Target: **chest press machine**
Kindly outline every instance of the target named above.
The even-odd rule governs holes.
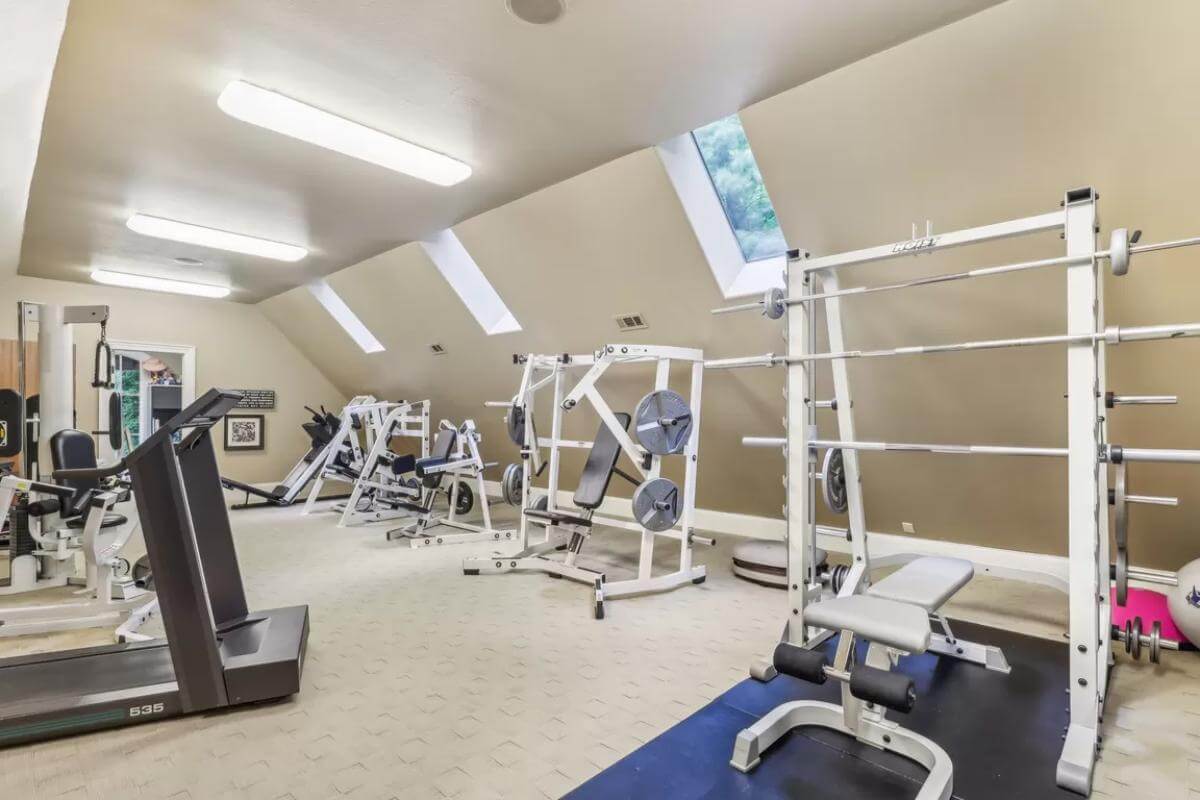
[[[511,402],[487,404],[507,406],[510,435],[521,442],[520,490],[521,519],[516,553],[497,553],[490,557],[463,559],[464,574],[473,575],[532,570],[590,585],[593,589],[593,613],[596,619],[604,619],[606,599],[671,590],[706,580],[706,567],[693,565],[693,543],[712,544],[713,540],[696,535],[693,530],[704,353],[695,349],[640,345],[607,345],[591,355],[514,355],[514,363],[523,367],[521,386]],[[609,582],[604,573],[577,563],[584,545],[597,524],[641,533],[637,578]],[[633,415],[613,411],[595,384],[612,366],[632,364],[655,365],[655,389],[641,399]],[[560,463],[563,448],[588,449],[588,455],[573,498],[575,509],[559,509]],[[601,421],[594,441],[571,440],[563,437],[563,416],[586,399]],[[614,473],[636,486],[632,500],[633,520],[598,515]],[[655,541],[660,536],[679,542],[678,568],[664,575],[651,574]],[[538,391],[552,386],[551,437],[539,437],[534,421],[534,404]],[[668,388],[672,363],[689,364],[690,386],[688,400]],[[683,487],[662,475],[663,458],[676,454],[685,460]],[[547,467],[548,493],[534,501],[532,481]],[[550,555],[565,548],[552,536],[556,530],[569,536],[562,559]],[[623,453],[632,465],[633,475],[617,467]],[[535,542],[531,534],[534,525],[543,528],[544,536]],[[573,371],[587,370],[572,386],[567,383]],[[629,434],[631,422],[637,443]]]
[[[791,613],[772,659],[753,666],[751,677],[769,681],[778,671],[819,684],[831,677],[843,682],[840,706],[808,699],[781,704],[737,736],[731,764],[742,772],[755,769],[765,751],[792,728],[809,725],[825,727],[918,762],[928,771],[917,800],[946,800],[954,789],[954,766],[943,747],[884,718],[885,709],[909,711],[916,700],[911,677],[891,671],[902,655],[932,651],[1008,673],[1008,663],[997,649],[956,640],[937,610],[971,579],[975,565],[962,559],[920,556],[873,586],[857,455],[859,451],[1066,458],[1068,476],[1068,564],[1065,572],[1024,579],[1066,586],[1070,604],[1069,721],[1055,775],[1058,786],[1085,795],[1090,793],[1115,639],[1108,602],[1111,568],[1118,577],[1118,603],[1129,572],[1120,536],[1116,568],[1110,564],[1107,464],[1143,461],[1200,463],[1200,450],[1156,450],[1125,448],[1107,442],[1107,409],[1117,403],[1105,385],[1105,348],[1125,342],[1200,336],[1200,323],[1124,328],[1105,326],[1100,261],[1107,261],[1115,277],[1126,274],[1133,254],[1200,244],[1200,238],[1136,246],[1141,232],[1114,229],[1108,251],[1096,250],[1097,193],[1088,188],[1068,192],[1059,211],[940,235],[932,235],[846,253],[816,258],[794,251],[788,254],[787,291],[772,288],[760,302],[714,310],[714,314],[756,309],[770,319],[784,319],[787,353],[708,361],[707,369],[786,366],[787,439],[745,437],[744,445],[783,447],[787,464],[787,590]],[[856,440],[846,360],[857,358],[879,358],[1050,345],[1066,345],[1068,442],[1066,448],[867,442]],[[1065,267],[1068,332],[1058,335],[871,350],[846,350],[842,327],[842,300],[857,295],[1053,267]],[[1046,231],[1062,232],[1067,255],[869,287],[839,288],[837,268]],[[849,538],[850,568],[829,569],[818,546],[818,532]],[[816,524],[817,479],[829,504],[849,514],[848,529],[834,531]],[[815,365],[830,363],[835,398],[816,400]],[[835,410],[840,438],[820,439],[817,434],[817,408]],[[816,302],[824,303],[830,352],[816,353]],[[1118,397],[1120,405],[1162,404],[1162,397]],[[832,666],[818,647],[840,631]],[[856,638],[870,642],[863,662],[856,664]],[[1021,570],[988,565],[990,571],[1019,578]],[[816,472],[816,454],[827,451],[826,469]],[[931,631],[931,619],[942,625],[942,634]]]

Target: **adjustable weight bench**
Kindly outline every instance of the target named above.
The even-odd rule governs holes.
[[[938,744],[885,718],[886,709],[908,713],[917,699],[911,677],[891,670],[902,656],[952,648],[944,654],[1007,672],[1007,664],[997,648],[998,660],[979,644],[980,652],[959,650],[947,624],[944,634],[933,634],[930,619],[945,622],[938,609],[974,577],[971,562],[948,558],[926,557],[914,560],[863,593],[837,597],[806,606],[803,623],[841,633],[832,665],[826,664],[824,651],[781,642],[772,659],[777,672],[822,685],[830,676],[842,682],[842,705],[810,700],[784,703],[738,734],[730,764],[745,773],[754,769],[767,749],[794,727],[817,726],[843,733],[872,746],[901,755],[922,765],[930,773],[916,797],[920,800],[948,800],[953,790],[953,763]],[[869,643],[863,663],[856,663],[858,637]],[[936,636],[944,636],[944,644],[936,644]]]

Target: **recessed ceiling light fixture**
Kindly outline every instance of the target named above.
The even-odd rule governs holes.
[[[128,219],[126,225],[131,230],[148,236],[289,262],[295,262],[305,257],[308,252],[305,248],[225,231],[137,213]]]
[[[224,298],[230,294],[230,288],[221,286],[196,283],[100,269],[92,270],[91,276],[94,281],[108,285],[213,298]]]
[[[249,123],[442,186],[449,186],[465,180],[473,172],[469,165],[432,150],[404,141],[269,90],[236,79],[227,85],[218,98],[218,107],[231,116]]]
[[[560,19],[565,12],[566,0],[506,0],[506,5],[511,14],[527,23],[541,25],[552,23]]]

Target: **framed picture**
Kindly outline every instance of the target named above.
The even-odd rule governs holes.
[[[265,415],[256,415],[227,414],[224,419],[224,451],[250,451],[263,450],[265,446]]]

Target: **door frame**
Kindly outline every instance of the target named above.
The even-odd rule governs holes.
[[[130,340],[109,339],[108,343],[113,351],[136,351],[182,354],[181,395],[181,406],[185,408],[196,399],[196,346],[145,342]],[[107,418],[107,407],[109,390],[99,390],[98,395],[97,419],[102,426]],[[101,461],[115,460],[115,456],[104,440],[100,445]]]

